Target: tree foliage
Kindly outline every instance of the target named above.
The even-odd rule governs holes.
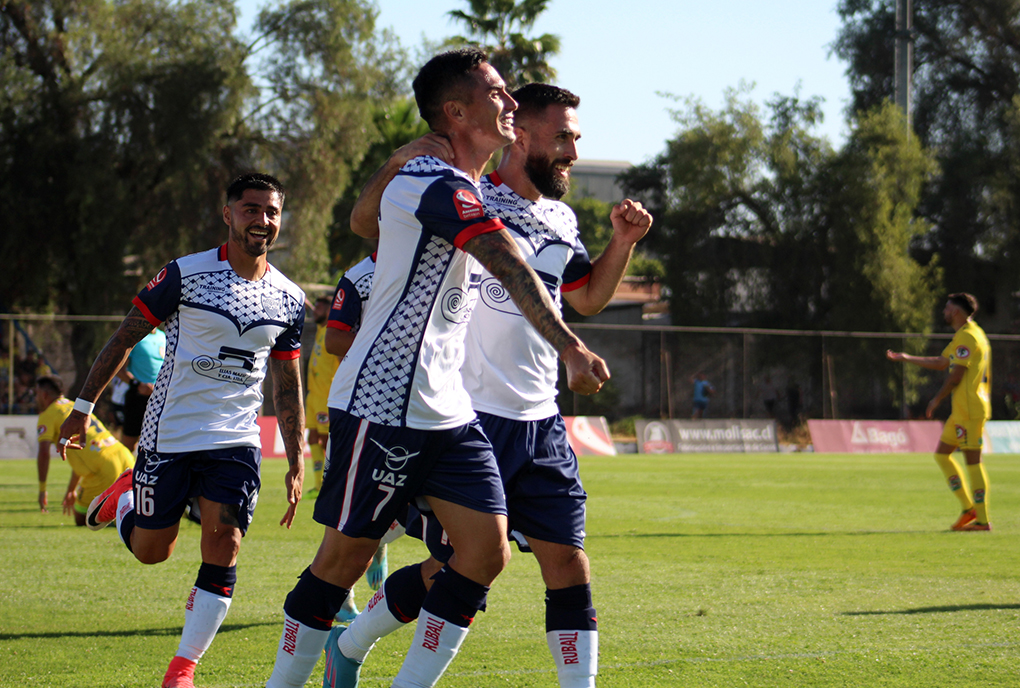
[[[930,222],[931,231],[915,244],[923,254],[938,253],[951,289],[975,292],[987,306],[996,291],[994,281],[1002,280],[1008,292],[1020,287],[1020,278],[1013,266],[1020,250],[1020,187],[1011,171],[1015,152],[1020,146],[1014,124],[1020,92],[1020,5],[1010,0],[935,0],[914,4],[914,129],[923,144],[936,152],[940,173],[923,193],[919,211]],[[847,62],[853,97],[852,110],[869,109],[892,96],[894,75],[895,2],[890,0],[841,0],[837,8],[845,24],[834,46],[836,54]]]
[[[548,60],[559,52],[561,43],[558,36],[546,33],[536,37],[529,35],[539,16],[547,7],[550,0],[467,0],[469,11],[451,10],[448,15],[464,24],[468,30],[468,36],[456,36],[447,41],[452,46],[479,45],[488,52],[491,64],[498,70],[511,89],[532,82],[553,82],[557,73]]]

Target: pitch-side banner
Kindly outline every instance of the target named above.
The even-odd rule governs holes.
[[[944,423],[940,421],[888,421],[866,420],[807,420],[815,452],[862,453],[919,452],[933,452],[938,443]]]
[[[718,452],[777,452],[778,448],[775,422],[771,420],[741,420],[737,419],[701,420],[636,420],[639,453]]]
[[[985,426],[984,443],[984,451],[988,453],[1005,454],[1020,454],[1020,421],[988,421]]]

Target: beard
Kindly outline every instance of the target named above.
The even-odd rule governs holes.
[[[232,225],[230,227],[231,238],[240,244],[245,253],[252,257],[258,257],[267,254],[269,250],[275,242],[276,237],[274,237],[270,234],[265,242],[260,244],[251,244],[247,239],[246,229],[239,229]],[[269,229],[264,227],[254,227],[260,229]]]
[[[548,198],[559,200],[569,191],[570,185],[569,171],[566,177],[560,176],[553,167],[557,164],[569,165],[570,161],[566,158],[555,160],[535,155],[529,155],[525,164],[524,169],[530,180],[541,194]]]

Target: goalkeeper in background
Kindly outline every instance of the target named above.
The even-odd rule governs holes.
[[[951,412],[935,452],[935,459],[945,475],[950,488],[960,501],[963,512],[951,528],[957,531],[990,531],[991,527],[988,516],[988,476],[981,461],[982,441],[985,422],[991,417],[990,395],[991,348],[984,331],[972,318],[979,306],[975,297],[966,293],[955,293],[948,296],[943,312],[944,320],[957,332],[940,356],[920,357],[900,352],[886,351],[888,360],[910,363],[932,370],[948,370],[949,374],[939,391],[928,404],[925,416],[930,419],[936,409],[946,397],[952,395]],[[959,447],[965,456],[970,481],[970,491],[965,485],[959,466],[951,455]]]

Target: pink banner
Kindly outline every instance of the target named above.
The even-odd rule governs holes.
[[[863,453],[922,452],[933,452],[938,443],[944,423],[940,421],[884,421],[862,420],[807,420],[815,452]]]
[[[606,419],[602,417],[564,417],[569,442],[576,455],[616,455],[616,450],[612,440]]]

